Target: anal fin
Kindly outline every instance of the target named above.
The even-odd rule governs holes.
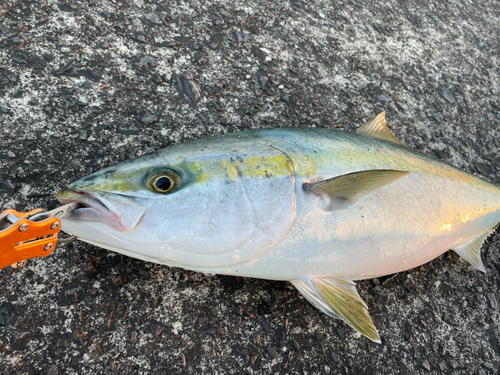
[[[291,282],[300,293],[315,307],[319,310],[328,315],[336,319],[343,319],[338,315],[337,315],[331,307],[309,286],[309,283],[307,283],[302,280],[292,280]]]
[[[487,272],[481,259],[481,248],[486,239],[493,233],[498,226],[498,224],[490,229],[469,240],[463,244],[453,247],[452,250],[459,254],[463,259],[476,268],[484,273]]]
[[[358,294],[354,282],[350,280],[339,278],[317,278],[314,277],[301,280],[292,280],[293,285],[303,294],[305,298],[321,311],[333,317],[342,319],[353,328],[374,342],[380,343],[380,339],[377,331],[368,313],[367,307]]]

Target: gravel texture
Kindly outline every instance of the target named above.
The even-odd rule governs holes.
[[[385,109],[393,133],[404,142],[500,184],[500,9],[494,0],[430,1],[227,1],[95,0],[59,2],[52,0],[2,1],[0,17],[0,207],[24,210],[58,205],[53,196],[59,188],[100,168],[169,145],[195,138],[254,128],[303,126],[354,129]],[[305,301],[289,283],[204,275],[134,260],[78,242],[43,259],[30,260],[24,268],[0,270],[0,374],[142,373],[147,374],[184,373],[418,374],[437,373],[466,374],[498,374],[500,366],[499,298],[500,274],[500,236],[496,233],[488,241],[482,254],[488,274],[479,273],[451,252],[421,267],[392,276],[358,282],[358,288],[382,337],[383,344],[370,343],[342,322],[326,317]]]

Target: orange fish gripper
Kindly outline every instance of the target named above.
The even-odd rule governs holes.
[[[76,204],[68,204],[48,212],[40,208],[21,213],[11,209],[6,210],[0,213],[0,269],[4,268],[10,265],[14,267],[21,267],[25,265],[27,259],[39,257],[44,257],[52,253],[58,244],[58,236],[61,229],[61,223],[60,219],[76,208]]]

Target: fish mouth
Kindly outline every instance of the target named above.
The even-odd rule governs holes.
[[[65,219],[76,221],[82,221],[99,222],[110,226],[120,231],[128,230],[124,226],[120,216],[116,213],[112,211],[104,198],[100,198],[97,194],[93,194],[86,191],[82,191],[74,189],[63,189],[56,194],[56,198],[63,204],[74,203],[79,203],[76,207]]]

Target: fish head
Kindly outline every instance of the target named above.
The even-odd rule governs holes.
[[[271,148],[237,141],[228,143],[209,142],[205,140],[172,146],[107,168],[76,181],[60,191],[56,196],[63,204],[79,202],[80,206],[62,220],[64,230],[87,242],[135,257],[176,266],[205,269],[236,264],[246,260],[280,239],[290,226],[295,217],[295,190],[293,173],[285,155]]]

